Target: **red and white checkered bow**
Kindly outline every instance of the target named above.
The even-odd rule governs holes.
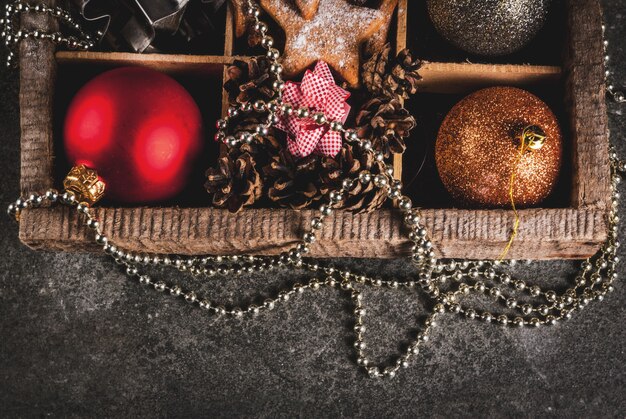
[[[283,100],[293,106],[295,111],[301,107],[309,107],[312,112],[323,112],[329,121],[339,121],[343,123],[347,118],[350,108],[346,101],[350,93],[336,85],[328,65],[323,61],[319,61],[312,72],[308,69],[300,83],[287,82],[283,92]],[[337,155],[342,147],[342,135],[338,132],[332,131],[326,126],[316,124],[311,117],[303,118],[298,117],[295,113],[291,115],[280,114],[279,121],[275,126],[288,134],[288,150],[296,157],[304,157],[314,152],[333,157]]]

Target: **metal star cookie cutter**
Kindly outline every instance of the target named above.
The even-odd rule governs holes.
[[[110,44],[119,49],[122,44],[127,44],[134,52],[147,52],[155,39],[157,32],[164,32],[173,34],[181,28],[181,23],[186,19],[184,15],[187,8],[192,2],[188,0],[163,0],[159,1],[149,0],[73,0],[82,15],[86,20],[102,26],[101,32]],[[214,10],[219,9],[226,0],[200,0],[204,4],[212,4]],[[183,25],[185,29],[185,37],[192,38],[193,34],[190,28],[194,25]],[[110,30],[115,26],[115,31]]]

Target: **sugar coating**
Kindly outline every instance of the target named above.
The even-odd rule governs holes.
[[[261,5],[284,30],[286,35],[285,50],[283,54],[283,65],[286,76],[291,77],[297,75],[319,60],[324,60],[350,85],[354,87],[359,85],[360,46],[370,37],[380,30],[383,25],[389,25],[393,11],[397,0],[383,0],[380,9],[376,9],[354,6],[346,0],[320,0],[316,14],[309,21],[301,15],[291,2],[284,0],[261,0]]]

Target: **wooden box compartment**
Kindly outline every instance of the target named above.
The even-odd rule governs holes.
[[[608,133],[604,94],[604,73],[600,6],[598,0],[564,0],[560,6],[562,25],[549,33],[550,40],[555,31],[562,34],[563,42],[553,41],[555,50],[538,58],[535,66],[532,53],[517,56],[509,62],[502,59],[477,64],[463,61],[455,50],[446,51],[438,47],[436,41],[421,48],[416,40],[422,37],[428,42],[434,37],[421,27],[427,23],[422,3],[400,0],[392,33],[397,51],[407,45],[424,59],[420,92],[406,104],[421,123],[407,142],[409,147],[404,155],[395,159],[396,174],[408,185],[407,191],[422,208],[422,212],[439,256],[454,258],[496,258],[508,241],[515,214],[509,210],[455,209],[426,161],[424,172],[415,179],[415,171],[433,143],[440,120],[455,102],[471,90],[494,85],[513,85],[529,89],[548,103],[556,112],[565,134],[565,165],[557,191],[542,207],[520,210],[520,231],[507,257],[535,259],[582,258],[594,253],[606,236],[606,220],[609,189]],[[170,74],[188,88],[203,110],[209,138],[213,122],[225,105],[221,84],[225,64],[231,63],[242,41],[233,41],[232,12],[226,12],[224,56],[207,56],[82,52],[54,52],[53,46],[45,42],[23,41],[20,47],[20,100],[22,135],[21,188],[24,193],[41,192],[60,183],[67,167],[58,149],[60,120],[71,95],[90,77],[108,68],[127,65],[147,66]],[[113,207],[104,202],[97,211],[106,233],[116,244],[133,251],[185,254],[277,253],[292,246],[316,212],[312,210],[298,211],[274,208],[251,208],[236,214],[210,207],[209,197],[199,185],[191,185],[199,192],[160,207]],[[400,217],[395,209],[388,208],[360,215],[338,210],[330,219],[312,250],[312,257],[398,257],[408,255],[409,247]],[[33,248],[72,250],[92,249],[89,234],[70,209],[54,207],[24,210],[21,219],[19,234],[22,241]],[[23,27],[54,28],[54,22],[40,16],[23,18]],[[213,165],[215,153],[208,149],[205,166]],[[410,29],[407,36],[407,20],[411,21]]]

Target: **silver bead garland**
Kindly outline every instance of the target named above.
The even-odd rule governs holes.
[[[606,69],[605,68],[606,88],[607,92],[616,103],[626,103],[626,95],[621,91],[616,89],[616,88],[610,81],[612,74],[608,66],[610,61],[610,57],[607,52],[609,44],[608,40],[606,40],[605,33],[606,27],[603,23],[602,27],[602,31],[604,40],[603,41],[604,61]]]
[[[2,38],[8,51],[6,59],[6,63],[7,67],[14,65],[15,51],[20,41],[31,38],[39,40],[48,40],[56,44],[70,49],[87,50],[95,46],[94,37],[83,30],[78,22],[76,22],[69,12],[59,7],[50,7],[43,3],[32,5],[18,0],[5,6],[5,10],[4,17],[0,18],[0,38]],[[65,36],[60,32],[48,33],[37,30],[25,30],[19,28],[19,16],[27,13],[33,13],[51,16],[56,19],[67,28],[75,33],[75,35]],[[101,37],[103,34],[99,32],[97,37]]]
[[[32,194],[9,205],[7,214],[18,219],[22,210],[50,204],[58,204],[74,207],[89,229],[93,231],[95,242],[123,268],[128,277],[165,294],[180,298],[212,315],[238,318],[256,315],[303,293],[325,288],[337,289],[350,298],[354,320],[354,347],[357,365],[372,377],[393,378],[400,368],[406,368],[419,352],[420,346],[427,341],[439,315],[447,312],[461,315],[468,319],[489,323],[495,322],[508,327],[531,327],[550,326],[567,319],[593,301],[600,301],[613,290],[617,272],[619,242],[617,238],[620,173],[626,172],[626,162],[620,161],[612,146],[610,152],[611,184],[611,207],[608,213],[608,237],[600,251],[583,262],[573,285],[561,294],[514,278],[499,268],[515,265],[515,261],[497,261],[443,260],[437,258],[418,209],[414,208],[410,198],[402,194],[402,182],[393,178],[393,167],[386,163],[383,173],[360,172],[355,178],[348,178],[341,182],[341,188],[328,193],[318,215],[311,220],[310,227],[296,246],[278,256],[220,256],[186,257],[139,254],[123,250],[108,240],[92,208],[83,203],[79,203],[73,193],[48,190],[44,195]],[[379,279],[322,265],[320,261],[305,257],[315,243],[317,233],[344,197],[358,183],[373,185],[384,190],[402,215],[412,245],[410,258],[417,272],[414,280],[403,282]],[[386,362],[376,364],[368,357],[364,319],[366,312],[362,298],[363,288],[419,289],[433,303],[416,337],[398,354],[389,357]],[[312,278],[304,283],[296,283],[260,304],[249,303],[240,307],[230,307],[198,292],[175,283],[158,280],[144,272],[148,266],[171,267],[199,279],[220,276],[232,277],[284,267],[312,272]],[[256,112],[267,112],[266,121],[256,127],[255,131],[239,133],[237,137],[226,134],[232,118],[251,109],[247,104],[230,107],[226,117],[218,121],[216,139],[231,147],[254,141],[263,136],[281,114],[313,115],[317,123],[342,134],[344,139],[380,161],[384,160],[382,153],[373,150],[368,140],[360,139],[354,130],[344,128],[340,122],[331,120],[314,109],[304,108],[297,109],[282,100],[283,81],[281,77],[280,52],[273,47],[273,40],[267,33],[267,26],[259,18],[261,9],[251,0],[247,0],[247,14],[253,29],[257,31],[272,63],[270,68],[276,79],[274,86],[276,97],[268,102],[258,101],[251,106]],[[476,309],[465,302],[469,295],[484,295],[515,314],[511,315]],[[39,13],[52,13],[72,23],[65,13],[57,14],[57,9],[39,9]],[[7,34],[13,29],[6,19],[2,23]],[[17,11],[17,7],[7,8],[8,19]],[[608,92],[620,101],[616,91],[607,87]],[[20,40],[29,37],[21,33]]]

